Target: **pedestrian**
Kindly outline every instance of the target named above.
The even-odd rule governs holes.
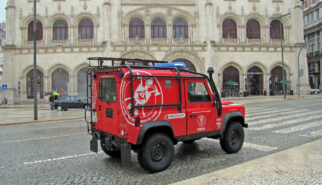
[[[54,110],[54,105],[55,101],[54,103],[55,98],[54,95],[50,95],[49,99],[50,105],[51,110]]]

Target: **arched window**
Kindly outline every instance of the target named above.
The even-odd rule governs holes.
[[[263,93],[263,73],[262,69],[256,66],[254,66],[248,70],[247,73],[246,87],[248,92],[252,95],[262,95]]]
[[[37,21],[36,26],[36,40],[42,40],[43,38],[43,27],[41,22],[39,21]],[[34,22],[32,21],[33,22],[29,23],[28,28],[28,41],[32,41],[33,39],[33,26]]]
[[[26,83],[27,99],[33,99],[34,97],[34,93],[33,80],[34,82],[33,74],[33,70],[30,70],[27,74],[26,79]],[[44,86],[43,73],[41,71],[37,70],[36,71],[37,81],[36,85],[37,87],[37,96],[40,96],[38,97],[43,98]]]
[[[53,31],[53,35],[54,33],[53,38],[55,40],[67,40],[68,36],[68,25],[66,21],[64,20],[57,20],[54,24]]]
[[[230,96],[238,96],[239,94],[239,73],[238,69],[232,66],[228,66],[223,72],[223,94],[225,97]]]
[[[86,18],[81,20],[78,26],[78,38],[81,39],[92,39],[93,37],[93,23],[90,19]]]
[[[173,38],[188,38],[188,25],[185,19],[181,18],[178,18],[174,20],[173,25]]]
[[[237,37],[237,27],[235,21],[231,19],[226,19],[223,23],[223,38],[228,39],[236,39]]]
[[[247,24],[247,38],[250,39],[260,39],[260,25],[258,21],[254,19],[252,19],[248,21]]]
[[[164,20],[160,18],[157,18],[152,21],[151,32],[151,37],[154,38],[166,38],[166,33],[167,35],[166,28],[166,24]]]
[[[145,31],[144,24],[143,20],[142,20],[139,18],[135,18],[131,20],[129,24],[129,34],[130,38],[145,38]]]
[[[69,85],[69,76],[68,72],[64,69],[63,68],[59,68],[54,71],[53,72],[51,76],[52,78],[52,90],[55,91],[59,92],[62,95],[68,95]]]
[[[284,35],[283,24],[278,20],[273,20],[270,24],[270,38],[273,39],[284,39]]]

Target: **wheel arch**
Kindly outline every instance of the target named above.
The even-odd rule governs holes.
[[[226,129],[227,125],[231,122],[236,121],[242,124],[243,127],[247,128],[248,126],[245,122],[245,120],[241,112],[233,112],[226,114],[223,120],[222,128],[220,132],[221,136],[223,135]]]
[[[139,145],[143,144],[146,139],[151,135],[155,133],[163,133],[169,136],[172,141],[175,142],[174,136],[174,132],[172,127],[170,123],[166,121],[152,121],[154,122],[150,122],[143,125],[140,130],[137,141],[137,145]]]

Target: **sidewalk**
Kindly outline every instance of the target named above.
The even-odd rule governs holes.
[[[50,107],[48,103],[41,103],[37,105],[38,109],[37,108],[38,114],[38,120],[34,122],[34,109],[33,104],[13,105],[1,105],[0,108],[0,126],[12,125],[16,125],[32,123],[37,123],[57,121],[62,121],[77,120],[84,121],[84,109],[69,109],[68,111],[64,111],[50,110]]]
[[[182,181],[174,184],[175,185],[186,185],[221,184],[246,184],[244,185],[253,184],[322,184],[322,139],[320,139],[309,143],[299,146],[253,160],[234,166],[197,177]]]

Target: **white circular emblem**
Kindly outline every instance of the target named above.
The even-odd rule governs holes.
[[[200,127],[204,127],[206,123],[206,117],[204,115],[200,115],[198,118],[198,126]]]
[[[163,107],[148,107],[134,108],[134,116],[130,116],[130,110],[132,106],[131,101],[131,90],[130,79],[129,81],[130,75],[128,71],[122,80],[120,90],[120,100],[121,110],[123,115],[129,124],[134,125],[135,119],[134,117],[135,116],[140,116],[141,123],[147,123],[145,122],[155,121],[160,115]],[[133,97],[135,106],[152,105],[158,105],[163,104],[163,93],[160,84],[156,78],[139,77],[133,79]],[[152,75],[145,71],[137,70],[132,70],[132,73],[136,75]]]

